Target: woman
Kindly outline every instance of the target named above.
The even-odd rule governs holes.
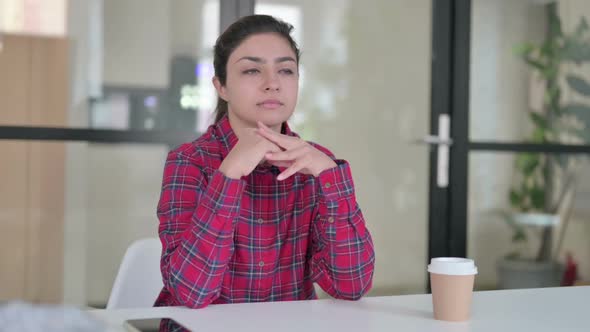
[[[349,164],[344,160],[336,159],[330,151],[314,143],[304,141],[286,125],[295,108],[298,91],[298,68],[300,53],[291,35],[292,26],[266,15],[252,15],[241,19],[230,26],[217,40],[214,51],[215,76],[212,81],[219,95],[216,120],[201,137],[170,152],[165,165],[161,195],[158,207],[159,233],[163,246],[161,265],[164,287],[156,302],[157,306],[186,306],[199,309],[210,304],[315,299],[314,282],[334,298],[357,300],[371,288],[374,265],[374,252],[371,238],[356,200]]]

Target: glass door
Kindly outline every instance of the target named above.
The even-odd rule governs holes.
[[[347,159],[351,164],[359,202],[374,240],[376,251],[376,268],[372,295],[423,293],[426,289],[426,263],[428,259],[429,184],[429,145],[415,145],[416,139],[428,134],[431,117],[431,70],[432,0],[399,0],[342,1],[322,0],[258,0],[255,6],[255,13],[273,15],[293,24],[295,28],[295,37],[302,49],[300,95],[292,126],[306,139],[315,141],[329,148],[340,158]]]
[[[468,17],[463,20],[463,27],[471,31],[471,38],[462,46],[470,52],[469,70],[465,72],[469,83],[468,128],[454,133],[459,138],[468,140],[466,158],[468,166],[464,181],[451,182],[453,188],[464,186],[468,193],[467,199],[453,209],[466,212],[465,223],[451,230],[456,233],[466,233],[466,253],[475,259],[479,267],[476,287],[480,289],[547,287],[581,283],[590,278],[590,215],[587,205],[590,194],[590,184],[588,156],[590,152],[590,41],[589,23],[590,5],[587,1],[498,1],[474,0],[461,2],[464,8],[470,8]]]

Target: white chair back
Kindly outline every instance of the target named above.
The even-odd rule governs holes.
[[[145,238],[133,242],[127,249],[122,261],[111,292],[107,305],[107,309],[133,308],[139,308],[152,307],[159,293],[162,289],[163,285],[160,267],[160,260],[162,248],[159,238]]]

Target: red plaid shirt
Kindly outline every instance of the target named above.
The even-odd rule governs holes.
[[[338,166],[321,173],[317,178],[299,173],[283,181],[275,180],[281,170],[273,166],[260,165],[248,176],[238,179],[226,178],[218,169],[222,161],[238,141],[226,116],[195,141],[183,145],[169,153],[164,169],[162,189],[157,211],[160,222],[159,234],[163,247],[161,265],[164,287],[156,301],[155,306],[185,306],[200,309],[208,304],[316,299],[313,283],[317,283],[326,292],[335,298],[355,300],[366,294],[371,286],[374,267],[374,248],[361,211],[357,204],[349,165],[346,161],[334,159]],[[283,133],[297,137],[285,123]],[[327,149],[315,144],[314,146],[334,158]]]

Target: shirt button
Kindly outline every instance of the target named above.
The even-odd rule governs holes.
[[[260,267],[263,267],[265,265],[264,261],[260,261],[259,264]]]
[[[324,187],[326,188],[330,188],[331,187],[331,183],[330,182],[326,182],[328,183],[325,183]]]
[[[256,221],[260,224],[261,224],[265,221],[261,218],[260,218]]]
[[[334,222],[334,218],[333,217],[329,217],[328,220],[329,223],[333,223]]]

